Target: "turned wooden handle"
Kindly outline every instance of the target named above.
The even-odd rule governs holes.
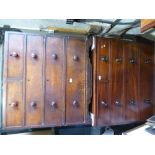
[[[54,101],[53,101],[50,103],[51,107],[56,108],[57,107],[57,103]]]
[[[108,107],[108,103],[105,101],[101,101],[101,105],[105,107]]]
[[[32,107],[36,107],[37,105],[38,104],[34,101],[33,101],[30,103]]]
[[[74,100],[73,102],[73,106],[77,107],[78,105],[78,101]]]
[[[115,103],[116,106],[121,107],[121,105],[120,101],[116,100]]]
[[[17,107],[18,106],[18,102],[15,101],[9,104],[11,107]]]
[[[52,54],[52,57],[55,61],[57,58],[57,54]]]
[[[19,56],[18,53],[14,52],[13,52],[9,55],[16,58]]]
[[[135,64],[136,62],[136,58],[131,58],[130,61],[130,63]]]
[[[78,56],[74,55],[73,58],[74,61],[78,61],[79,60]]]
[[[132,99],[130,100],[129,101],[130,106],[131,105],[135,105],[135,101],[136,100]]]
[[[120,57],[116,57],[115,60],[117,63],[121,63],[122,62],[122,58]]]
[[[37,57],[37,54],[33,53],[31,53],[31,57],[34,59],[38,58]]]

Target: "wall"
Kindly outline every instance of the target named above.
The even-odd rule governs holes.
[[[3,60],[3,46],[4,45],[0,44],[0,127],[1,129],[2,120],[1,115],[2,117],[1,113],[2,115],[2,70],[3,62],[2,64]]]

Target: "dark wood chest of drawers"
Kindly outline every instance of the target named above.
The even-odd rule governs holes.
[[[8,32],[5,34],[4,57],[4,64],[3,87],[3,106],[2,104],[3,112],[2,127],[6,129],[13,128],[24,128],[62,126],[68,125],[85,124],[89,123],[88,112],[88,106],[91,96],[89,95],[90,87],[90,72],[89,47],[89,43],[87,37],[85,37],[54,35],[43,35],[26,33],[16,32]]]
[[[112,125],[125,124],[130,122],[139,121],[144,121],[148,118],[153,114],[153,78],[154,56],[154,47],[153,43],[146,43],[125,41],[117,39],[110,39],[96,37],[96,48],[93,52],[93,106],[95,117],[95,125],[99,126],[108,125]]]

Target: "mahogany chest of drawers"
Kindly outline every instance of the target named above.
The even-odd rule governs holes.
[[[87,37],[54,35],[44,35],[16,32],[8,32],[5,34],[4,53],[3,95],[2,110],[2,128],[6,129],[19,128],[50,127],[83,124],[89,124],[88,109],[88,105],[90,101],[90,76],[89,43]]]
[[[153,115],[153,83],[154,53],[154,43],[142,42],[127,41],[116,39],[112,39],[97,37],[96,40],[96,47],[93,53],[92,59],[93,59],[93,110],[95,117],[95,126],[114,125],[125,124],[136,121],[144,121],[152,115]]]

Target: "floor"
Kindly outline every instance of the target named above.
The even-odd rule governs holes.
[[[126,125],[122,125],[107,127],[94,128],[94,127],[87,125],[89,126],[78,126],[60,127],[53,128],[37,129],[32,129],[11,131],[5,132],[1,132],[2,135],[10,134],[23,135],[122,135],[122,133],[139,126],[145,123],[143,122],[137,122],[139,123],[134,123]]]

